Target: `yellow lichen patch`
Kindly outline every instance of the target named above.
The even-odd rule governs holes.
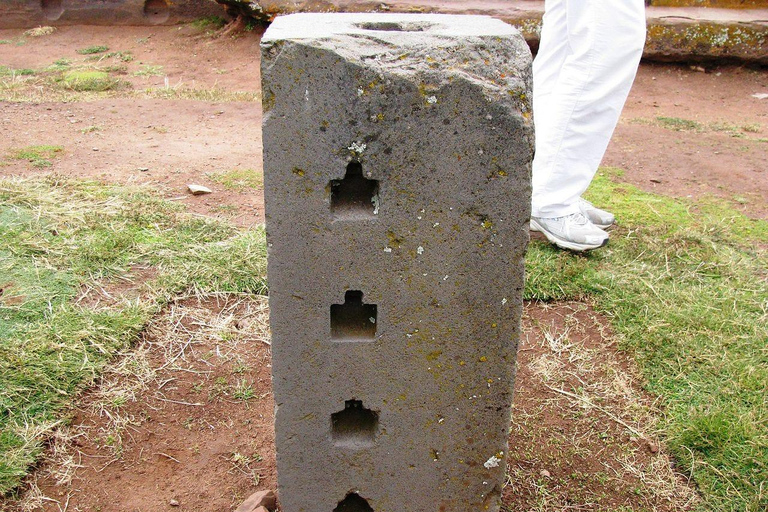
[[[387,231],[387,235],[389,242],[388,246],[394,248],[400,248],[404,242],[403,238],[398,236],[392,231]]]
[[[725,26],[713,23],[701,23],[684,27],[658,24],[648,27],[647,48],[653,51],[676,53],[692,53],[699,54],[706,53],[719,56],[741,56],[747,54],[764,52],[763,47],[768,41],[768,34],[763,30],[746,26]]]
[[[438,350],[436,351],[430,352],[426,357],[428,361],[433,361],[437,359],[442,353],[442,351]]]

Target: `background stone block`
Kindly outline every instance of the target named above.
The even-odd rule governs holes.
[[[533,129],[530,109],[531,55],[521,35],[501,21],[479,16],[413,15],[298,14],[277,19],[264,36],[262,47],[265,187],[279,486],[282,509],[287,512],[396,511],[401,512],[499,510],[520,319],[530,203],[530,163],[533,151]]]
[[[0,28],[16,28],[49,25],[146,25],[173,24],[198,18],[204,16],[219,15],[223,13],[221,6],[208,0],[0,0]]]

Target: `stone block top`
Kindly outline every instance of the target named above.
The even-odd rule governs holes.
[[[376,13],[372,14],[360,13],[335,13],[331,14],[302,13],[277,17],[263,38],[263,42],[282,40],[302,40],[321,39],[341,35],[376,37],[389,42],[395,42],[399,45],[422,44],[425,40],[433,38],[457,37],[509,36],[517,33],[514,28],[500,20],[487,16],[468,15]]]
[[[424,87],[430,84],[438,84],[458,78],[480,85],[484,95],[507,104],[512,97],[522,96],[529,80],[531,54],[518,30],[502,21],[489,16],[470,15],[373,13],[300,13],[276,18],[262,38],[263,62],[268,68],[274,59],[291,54],[285,49],[300,47],[328,51],[351,64],[363,66],[382,75],[397,76]],[[271,94],[265,89],[265,98]]]

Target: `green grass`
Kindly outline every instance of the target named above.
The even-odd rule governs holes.
[[[104,45],[95,45],[76,50],[77,53],[81,55],[90,55],[94,54],[107,52],[109,49],[109,47]]]
[[[9,157],[18,160],[27,160],[33,167],[42,168],[53,166],[51,160],[64,150],[62,146],[44,145],[34,145],[22,148],[10,150]]]
[[[221,28],[227,23],[225,19],[221,17],[217,16],[208,16],[210,17],[205,17],[192,21],[189,25],[195,28],[202,30],[216,30]]]
[[[226,25],[227,21],[223,18],[218,16],[211,16],[209,17],[201,18],[191,22],[189,26],[203,33],[207,36],[212,36]]]
[[[108,72],[95,70],[75,70],[66,72],[62,76],[62,81],[65,86],[73,91],[82,92],[103,92],[117,89],[125,85],[123,81],[117,78],[111,77]]]
[[[31,76],[35,74],[35,70],[30,69],[26,68],[19,69],[15,69],[5,66],[0,65],[0,77],[28,76]]]
[[[761,133],[762,129],[761,125],[757,123],[750,123],[736,124],[729,122],[719,122],[701,123],[697,121],[682,118],[672,117],[658,116],[653,120],[638,118],[631,121],[638,123],[656,125],[671,130],[702,133],[711,132],[723,132],[733,137],[740,138],[745,138],[745,134]],[[763,140],[754,138],[750,140]]]
[[[15,488],[39,455],[48,431],[67,418],[72,401],[115,355],[128,348],[146,323],[168,301],[186,291],[216,291],[257,294],[266,292],[264,231],[241,232],[226,224],[187,215],[180,206],[165,201],[145,189],[110,186],[51,177],[36,180],[0,179],[0,342],[0,496]],[[105,304],[80,300],[84,290],[125,286],[138,267],[153,269],[149,277],[136,277],[135,286],[142,291],[122,299],[116,290],[111,293],[118,300]]]
[[[155,65],[143,65],[140,69],[134,72],[134,76],[160,76],[164,75],[163,66]]]
[[[223,185],[226,189],[241,192],[250,189],[260,189],[263,185],[263,176],[262,172],[251,169],[234,169],[220,173],[213,173],[209,175],[211,179]]]
[[[101,54],[97,54],[88,56],[84,61],[91,62],[99,62],[103,61],[107,59],[113,59],[117,61],[126,63],[134,60],[133,52],[127,51],[117,51]]]
[[[71,68],[72,63],[70,59],[61,58],[63,59],[58,59],[51,64],[51,65],[46,68],[46,71],[58,72],[65,71]]]
[[[695,121],[680,118],[659,116],[655,118],[659,125],[665,128],[672,129],[679,131],[704,131],[705,126]]]
[[[608,315],[623,347],[633,353],[645,377],[647,389],[662,398],[664,407],[663,431],[667,445],[683,469],[692,475],[703,498],[702,511],[763,512],[768,506],[768,222],[748,219],[723,202],[713,199],[691,201],[677,200],[649,194],[628,185],[618,184],[620,172],[607,170],[597,177],[590,191],[590,200],[615,212],[621,224],[613,231],[608,248],[583,256],[555,250],[545,243],[532,242],[527,260],[526,297],[543,300],[588,298],[598,310]]]

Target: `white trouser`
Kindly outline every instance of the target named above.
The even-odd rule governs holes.
[[[533,163],[533,184],[532,215],[536,217],[559,217],[579,212],[577,199],[588,187],[602,159],[634,79],[645,41],[645,0],[546,0],[540,47],[533,65],[533,103],[536,138],[536,151]]]

